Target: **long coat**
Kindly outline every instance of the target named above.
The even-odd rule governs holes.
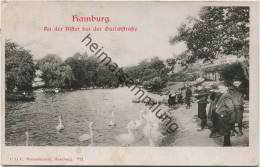
[[[207,97],[204,97],[198,101],[198,117],[201,119],[206,119],[207,117],[206,113],[206,109],[208,102],[206,98]]]
[[[191,99],[192,95],[192,91],[189,87],[186,89],[185,102],[186,104],[190,104]]]
[[[229,91],[228,93],[225,93],[221,96],[216,105],[216,114],[217,112],[220,128],[220,132],[224,135],[229,135],[232,128],[236,120],[236,114],[234,105],[232,96]]]
[[[240,123],[242,122],[244,109],[243,104],[244,104],[243,100],[243,96],[242,94],[238,89],[234,88],[230,91],[232,96],[234,107],[235,107],[236,117],[235,121],[236,123]]]
[[[168,103],[170,106],[175,105],[176,101],[176,95],[173,95],[172,97],[171,93],[169,96]]]
[[[222,94],[221,93],[217,93],[214,101],[211,101],[210,104],[208,114],[208,119],[212,120],[213,122],[213,118],[214,116],[212,115],[216,114],[216,105],[218,101]]]

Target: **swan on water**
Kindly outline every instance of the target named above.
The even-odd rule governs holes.
[[[139,119],[137,120],[135,120],[135,125],[134,129],[138,129],[143,125],[144,125],[146,121],[145,120],[145,116],[147,113],[148,112],[144,109],[142,110],[140,110],[139,117]]]
[[[160,142],[164,137],[159,130],[159,122],[154,122],[157,120],[154,120],[152,121],[151,115],[146,115],[145,120],[146,121],[145,126],[143,130],[144,136],[148,139],[149,143],[149,146],[156,146],[156,142],[157,144],[159,140]]]
[[[58,118],[59,119],[59,123],[56,128],[57,131],[59,132],[63,130],[65,128],[63,124],[62,123],[62,116],[60,114]]]
[[[116,126],[114,114],[114,111],[111,112],[112,119],[109,123],[108,125],[111,126]]]
[[[57,89],[56,87],[54,90],[55,93],[58,93],[59,91],[58,87]]]
[[[115,137],[116,140],[124,146],[128,146],[132,144],[135,140],[135,137],[133,133],[134,128],[136,125],[135,126],[135,121],[130,121],[127,126],[128,133],[122,134],[119,135]]]
[[[80,142],[85,141],[86,141],[90,140],[91,142],[90,146],[91,145],[93,145],[93,132],[92,125],[93,127],[93,122],[90,122],[89,125],[89,133],[91,134],[84,134],[79,137],[79,141],[82,141]]]
[[[29,146],[29,132],[27,131],[25,132],[26,140],[26,144],[24,145]]]

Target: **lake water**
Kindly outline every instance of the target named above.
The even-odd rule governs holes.
[[[90,121],[94,122],[93,129],[95,146],[121,146],[115,139],[116,136],[122,133],[127,133],[126,125],[129,121],[138,119],[139,115],[139,111],[145,107],[144,104],[138,103],[132,103],[132,100],[137,98],[129,89],[125,87],[126,88],[108,89],[80,90],[68,92],[62,92],[55,94],[35,93],[36,100],[29,102],[7,102],[6,104],[5,121],[6,145],[24,146],[26,141],[25,132],[29,131],[29,146],[83,146],[89,145],[89,141],[80,142],[78,138],[85,133],[89,133],[88,125]],[[58,124],[58,115],[62,115],[65,128],[61,133],[56,132],[56,127]],[[111,113],[112,109],[115,113],[116,127],[111,127],[107,125],[111,119]],[[148,144],[147,140],[142,139],[134,144],[143,146]]]

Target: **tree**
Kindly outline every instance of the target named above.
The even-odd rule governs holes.
[[[164,87],[167,80],[168,80],[168,75],[167,77],[168,70],[164,62],[157,57],[153,57],[152,59],[148,60],[146,59],[140,62],[138,65],[129,67],[126,68],[125,71],[130,77],[130,78],[134,80],[138,83],[142,83],[145,87],[145,88],[153,90],[157,90]]]
[[[98,66],[96,58],[92,57],[88,57],[87,54],[84,54],[76,53],[71,57],[70,57],[65,60],[65,64],[70,66],[72,70],[73,76],[74,74],[74,79],[72,82],[72,87],[77,88],[89,86],[91,86],[93,85],[94,77],[96,74],[97,66]]]
[[[172,58],[168,58],[166,61],[166,63],[168,67],[168,72],[173,72],[175,68],[176,63],[176,59]]]
[[[48,87],[60,87],[63,85],[62,82],[63,80],[61,72],[62,70],[61,65],[62,67],[62,59],[57,55],[53,54],[49,54],[47,55],[39,61],[37,65],[42,72],[42,78],[44,82],[45,82]]]
[[[90,56],[90,57],[85,54],[76,53],[71,57],[70,57],[65,60],[65,64],[71,67],[74,78],[72,84],[71,82],[72,87],[76,88],[93,86],[106,87],[118,87],[119,83],[119,81],[117,77],[111,72],[107,66],[100,64],[98,64],[98,59],[94,56]]]
[[[165,68],[164,62],[157,57],[153,57],[150,61],[149,66],[150,69],[153,69],[157,71],[160,71]]]
[[[228,55],[237,55],[238,57],[243,56],[248,58],[249,52],[249,7],[203,7],[200,12],[198,19],[194,18],[189,18],[187,23],[183,23],[178,29],[179,34],[170,39],[170,43],[174,44],[178,42],[185,42],[187,46],[187,50],[181,54],[179,60],[183,63],[180,63],[184,65],[196,62],[198,60],[202,60],[205,62],[211,62],[215,59],[221,54]]]
[[[101,65],[97,68],[97,71],[94,83],[96,83],[94,84],[100,87],[118,87],[119,85],[119,81],[118,77],[117,77],[111,72],[107,66]]]
[[[60,74],[58,78],[60,78],[59,82],[60,81],[61,82],[57,85],[59,85],[59,87],[67,88],[71,88],[72,84],[75,79],[73,73],[73,72],[70,66],[65,64],[62,64],[60,67],[60,69],[59,74]]]
[[[7,40],[5,46],[5,59],[6,83],[6,87],[8,91],[12,91],[15,87],[19,90],[23,90],[30,91],[32,88],[32,83],[35,76],[35,70],[32,58],[32,56],[29,51],[21,47],[17,44],[9,40]]]

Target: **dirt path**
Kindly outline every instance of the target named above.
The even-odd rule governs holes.
[[[175,146],[221,146],[209,137],[210,131],[208,128],[202,131],[198,131],[199,127],[199,122],[197,116],[197,104],[193,103],[191,108],[186,110],[185,106],[182,106],[176,110],[174,112],[179,125],[179,131],[177,134],[176,139],[173,144]]]
[[[210,131],[209,129],[205,129],[202,131],[197,131],[200,127],[200,121],[197,116],[197,103],[192,103],[192,107],[190,109],[186,109],[184,105],[175,110],[174,113],[175,116],[179,125],[179,131],[176,135],[175,141],[172,144],[172,146],[208,146],[213,147],[220,146],[220,148],[223,144],[223,137],[213,138],[209,138]],[[244,127],[243,131],[244,135],[242,136],[235,136],[231,137],[231,140],[232,146],[248,146],[249,142],[249,129]],[[247,122],[248,120],[248,112],[246,109],[244,113],[244,118],[243,122]]]
[[[185,105],[182,105],[171,111],[175,114],[173,114],[176,119],[179,126],[178,132],[177,132],[175,137],[174,135],[174,139],[171,143],[170,146],[198,146],[215,147],[217,146],[222,147],[223,143],[223,137],[213,138],[209,138],[210,133],[210,129],[205,129],[202,131],[197,131],[200,127],[200,120],[197,116],[198,108],[197,103],[192,103],[192,105],[190,109],[186,109]],[[245,107],[245,111],[243,115],[243,121],[244,127],[243,131],[244,135],[242,136],[232,136],[231,138],[231,142],[232,146],[248,146],[249,144],[249,130],[248,126],[249,118],[249,114],[248,101],[246,101]],[[167,103],[167,99],[168,97],[156,95],[157,94],[147,93],[149,96],[160,101],[165,102]],[[169,110],[168,106],[165,104],[161,106],[163,110]],[[208,107],[207,110],[208,112]]]

